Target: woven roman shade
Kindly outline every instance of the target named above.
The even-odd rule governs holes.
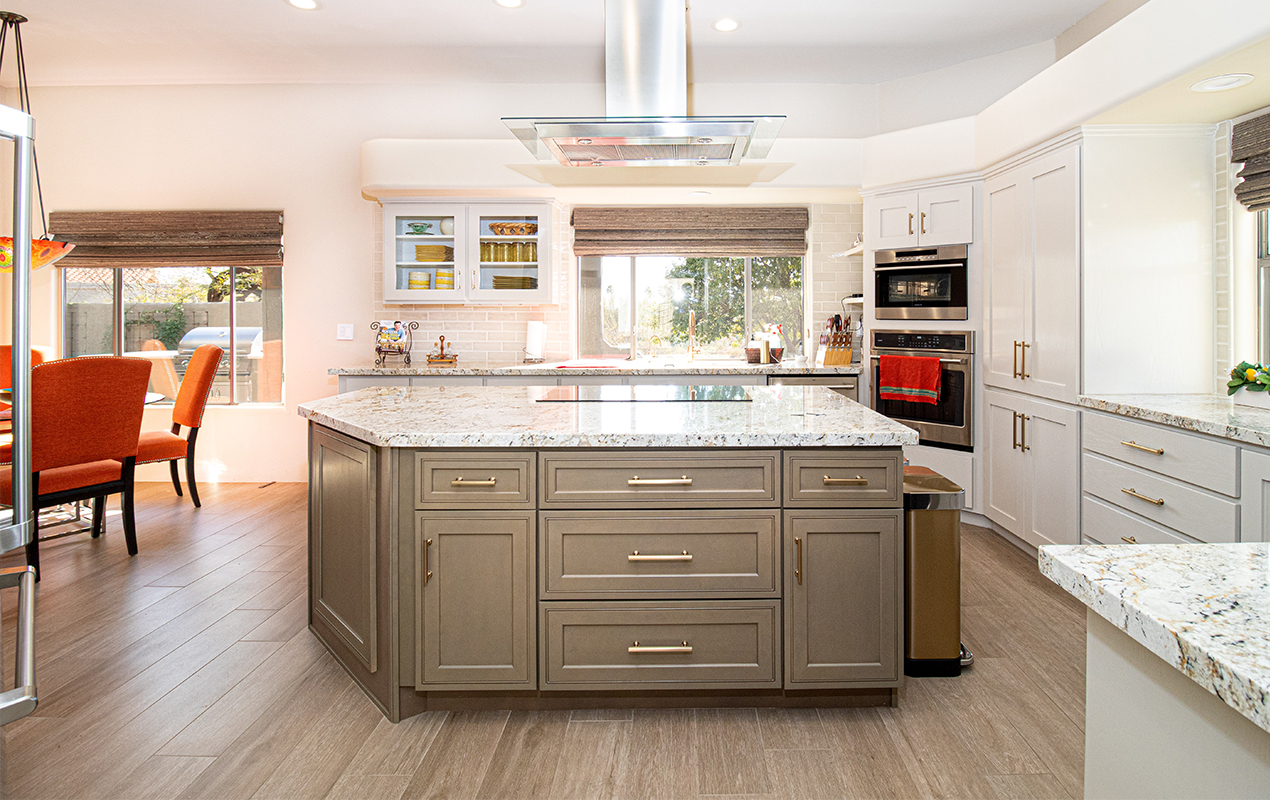
[[[1270,115],[1265,115],[1236,124],[1233,128],[1231,146],[1231,161],[1244,163],[1239,175],[1243,180],[1235,186],[1235,194],[1240,203],[1252,211],[1270,208]]]
[[[49,230],[56,238],[74,243],[75,249],[58,263],[63,267],[103,267],[110,268],[208,266],[266,267],[282,265],[282,211],[142,211],[52,212],[49,216]]]
[[[809,225],[809,210],[804,207],[692,207],[601,208],[575,208],[571,214],[574,233],[574,254],[578,256],[649,255],[710,256],[803,256],[807,250],[806,231]]]

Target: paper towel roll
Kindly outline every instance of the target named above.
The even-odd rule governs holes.
[[[526,357],[539,359],[543,358],[546,334],[545,323],[541,321],[528,321],[527,326],[527,336],[525,349]]]

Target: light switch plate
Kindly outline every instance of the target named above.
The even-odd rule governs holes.
[[[353,340],[354,336],[354,325],[350,323],[346,324],[341,323],[336,325],[336,340]]]

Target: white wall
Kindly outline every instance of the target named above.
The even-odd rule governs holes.
[[[928,179],[974,171],[974,158],[976,126],[973,116],[880,135],[865,140],[863,149],[862,186],[868,188]]]

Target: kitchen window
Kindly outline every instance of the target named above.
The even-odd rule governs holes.
[[[281,267],[164,267],[118,268],[69,267],[63,270],[64,324],[63,349],[65,357],[89,355],[124,355],[148,358],[154,363],[150,391],[163,394],[166,402],[172,402],[193,350],[203,343],[215,344],[225,351],[207,402],[229,404],[281,402],[282,377],[281,344],[282,323]]]
[[[587,256],[579,258],[579,349],[581,357],[610,356],[634,357],[688,355],[689,312],[695,312],[698,358],[744,358],[744,347],[751,333],[779,323],[786,353],[795,355],[802,342],[803,318],[803,287],[802,258],[790,256],[715,257],[691,257],[668,255],[642,255],[634,256]]]

